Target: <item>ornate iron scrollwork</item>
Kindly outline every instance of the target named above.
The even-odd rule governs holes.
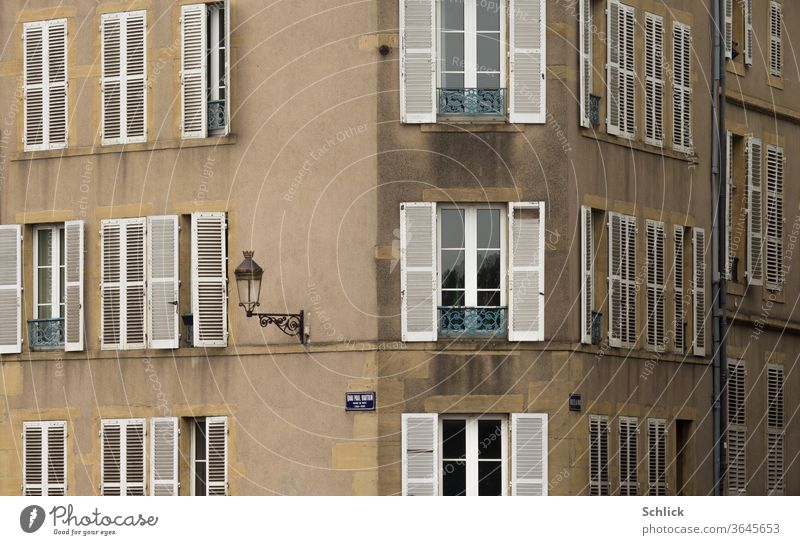
[[[507,307],[439,307],[439,329],[441,337],[492,337],[505,334],[507,325]]]
[[[478,116],[484,115],[497,116],[505,116],[505,89],[497,88],[439,88],[439,113],[443,115],[455,115]]]
[[[270,325],[274,325],[286,335],[299,337],[301,344],[306,344],[306,338],[304,320],[304,310],[297,314],[256,313],[248,313],[247,315],[257,317],[262,328],[266,328]]]
[[[32,350],[55,350],[63,348],[65,343],[64,318],[55,318],[51,319],[28,320],[29,334],[29,343]]]

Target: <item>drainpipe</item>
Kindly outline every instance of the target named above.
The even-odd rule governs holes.
[[[727,166],[726,156],[727,136],[725,121],[725,51],[723,34],[724,30],[724,0],[712,0],[713,8],[713,40],[712,151],[712,222],[713,324],[712,328],[713,346],[713,392],[712,399],[713,427],[714,495],[724,495],[725,458],[724,453],[724,385],[727,379],[727,370],[725,350],[726,318],[726,303],[725,299],[726,287],[726,249],[727,239],[725,226],[727,225],[726,196],[728,190],[725,170]]]

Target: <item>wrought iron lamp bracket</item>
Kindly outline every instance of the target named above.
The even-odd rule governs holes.
[[[282,331],[285,335],[298,337],[301,344],[305,345],[307,340],[304,319],[304,311],[294,314],[264,313],[259,313],[253,312],[254,306],[250,308],[246,305],[240,302],[240,306],[245,308],[247,317],[257,317],[262,328],[265,328],[272,324]]]

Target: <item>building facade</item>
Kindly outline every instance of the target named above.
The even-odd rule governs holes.
[[[5,406],[0,413],[0,491],[4,494],[253,495],[257,494],[684,495],[714,493],[714,194],[710,2],[629,0],[403,0],[361,4],[333,1],[261,6],[256,3],[147,0],[57,3],[42,1],[3,3],[0,91],[7,105],[2,128],[0,207],[0,346]],[[726,332],[724,491],[749,494],[798,493],[800,477],[792,464],[800,439],[792,430],[796,322],[792,295],[790,211],[800,199],[791,187],[791,134],[800,119],[781,33],[799,20],[789,6],[752,0],[726,10],[728,158],[729,201]],[[248,249],[265,270],[258,312],[303,312],[309,336],[305,344],[244,314],[235,289],[235,269]],[[375,393],[376,411],[345,411],[347,394]]]

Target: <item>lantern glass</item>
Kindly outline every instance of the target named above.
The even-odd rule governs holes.
[[[245,260],[235,269],[237,289],[241,306],[245,308],[248,313],[251,313],[256,306],[259,306],[261,284],[263,273],[263,269],[252,259],[253,251],[244,251]]]

